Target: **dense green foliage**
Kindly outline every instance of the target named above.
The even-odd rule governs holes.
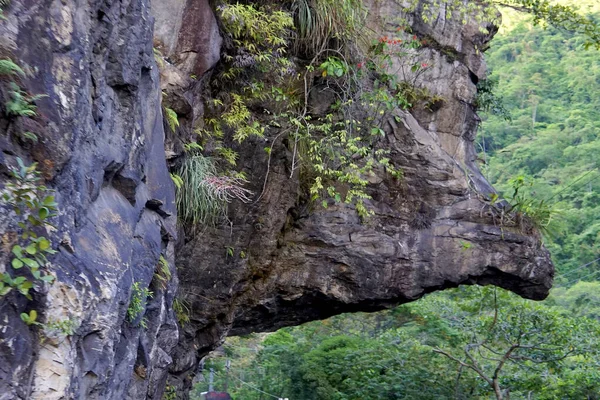
[[[597,399],[600,392],[600,376],[598,368],[598,346],[600,342],[600,324],[597,320],[572,316],[573,307],[583,314],[586,310],[576,303],[577,294],[571,289],[552,299],[559,307],[530,302],[502,290],[490,288],[464,287],[439,295],[431,295],[418,302],[381,313],[347,315],[282,330],[262,340],[261,336],[230,340],[225,346],[226,356],[208,359],[207,366],[217,370],[217,387],[222,386],[226,375],[223,365],[226,357],[232,360],[229,390],[235,398],[249,400],[261,398],[259,392],[238,380],[240,379],[274,395],[302,400],[456,399],[492,398],[496,382],[504,399],[508,392],[513,399]],[[201,392],[207,388],[201,384],[196,389]]]
[[[531,195],[562,210],[546,240],[560,273],[568,273],[576,268],[600,257],[600,219],[600,173],[599,169],[600,139],[600,67],[597,51],[581,51],[583,39],[551,28],[544,30],[533,26],[525,20],[513,26],[510,32],[496,38],[487,54],[488,61],[493,70],[492,80],[497,80],[496,95],[503,98],[505,107],[512,118],[509,122],[501,116],[487,115],[478,140],[482,158],[488,162],[483,168],[490,180],[500,189],[509,192],[511,180],[520,175],[531,187],[527,188]],[[561,284],[598,270],[597,265],[592,264],[557,281]]]
[[[48,263],[47,256],[57,252],[51,248],[52,242],[41,234],[53,227],[51,220],[56,215],[57,205],[52,191],[42,184],[40,174],[37,170],[37,164],[25,165],[21,159],[17,157],[18,167],[10,171],[11,180],[6,183],[1,195],[1,200],[13,214],[19,230],[11,244],[11,263],[12,270],[0,273],[0,296],[6,295],[14,289],[28,299],[33,300],[30,290],[39,290],[44,283],[49,283],[54,280],[54,276],[43,271]],[[35,317],[30,321],[35,321]]]

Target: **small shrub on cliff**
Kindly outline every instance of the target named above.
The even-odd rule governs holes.
[[[179,298],[175,298],[173,302],[173,310],[180,325],[183,326],[190,322],[190,316],[191,312],[189,304],[184,300],[180,300]]]
[[[546,235],[551,235],[556,232],[556,222],[561,213],[554,205],[543,199],[537,199],[525,192],[526,188],[532,184],[526,182],[524,176],[519,176],[508,181],[514,191],[508,200],[510,204],[509,212],[514,213],[520,226],[525,229],[529,225]]]
[[[41,179],[39,173],[36,169],[37,163],[26,167],[21,159],[17,158],[18,168],[9,171],[13,180],[6,183],[2,198],[5,202],[17,216],[20,230],[16,243],[12,247],[11,252],[13,257],[11,263],[13,273],[8,272],[0,273],[0,295],[5,295],[14,289],[31,300],[30,290],[45,282],[52,282],[55,278],[50,274],[45,274],[42,270],[48,262],[46,256],[55,253],[51,246],[50,240],[40,234],[51,226],[50,219],[56,215],[57,205],[51,191],[45,186],[40,184]]]
[[[159,258],[159,261],[155,269],[154,278],[156,279],[156,283],[163,289],[166,289],[168,284],[172,280],[172,275],[168,261],[167,261],[162,254]]]
[[[127,310],[127,314],[128,320],[132,323],[136,321],[143,313],[145,311],[147,303],[147,299],[153,297],[153,292],[146,288],[142,288],[140,282],[133,282],[131,289],[131,293],[130,302]],[[143,328],[147,328],[146,321],[142,318],[138,324]]]
[[[10,99],[5,105],[5,108],[7,115],[22,117],[35,117],[37,108],[35,105],[35,101],[48,96],[44,95],[28,95],[15,83],[11,81],[9,85],[10,89],[9,93]]]

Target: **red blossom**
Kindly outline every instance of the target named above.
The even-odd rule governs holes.
[[[429,65],[426,63],[422,63],[421,66],[423,68],[427,68]]]

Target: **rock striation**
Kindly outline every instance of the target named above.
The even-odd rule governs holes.
[[[0,183],[18,157],[38,164],[46,181],[55,191],[61,212],[50,235],[57,252],[49,266],[57,281],[37,292],[32,303],[12,292],[0,300],[0,399],[161,399],[166,385],[185,398],[200,358],[230,335],[271,330],[345,312],[379,310],[418,299],[426,293],[463,284],[495,284],[532,299],[543,299],[551,287],[554,268],[536,232],[503,223],[487,197],[494,191],[478,170],[473,142],[479,121],[473,104],[478,80],[485,78],[485,64],[481,51],[492,36],[481,33],[477,24],[462,25],[446,18],[443,8],[432,23],[424,24],[419,10],[405,14],[400,3],[392,0],[368,1],[370,29],[390,37],[407,21],[414,33],[428,42],[418,53],[419,61],[431,65],[419,79],[428,90],[444,100],[433,111],[419,107],[409,112],[399,110],[386,126],[383,146],[391,150],[390,160],[405,173],[400,181],[378,172],[370,180],[368,205],[376,214],[362,222],[351,205],[331,203],[326,209],[302,200],[299,173],[291,170],[292,154],[283,136],[275,129],[244,143],[238,164],[248,175],[255,202],[229,204],[230,226],[206,227],[189,236],[177,227],[174,186],[168,170],[182,154],[182,144],[203,117],[203,88],[218,60],[222,41],[218,20],[208,0],[122,1],[12,0],[0,25],[0,55],[17,60],[32,72],[21,84],[28,92],[48,95],[37,102],[38,116],[24,120],[0,119]],[[52,334],[25,324],[18,316],[33,307],[41,312],[41,321],[74,320],[73,334]],[[0,272],[9,266],[14,224],[3,208],[0,218]],[[142,314],[133,319],[126,315],[136,284],[153,292]],[[177,112],[180,124],[176,134],[164,128],[161,103]],[[190,308],[190,322],[179,327],[173,309],[175,294]],[[24,142],[16,134],[23,124],[39,138],[37,143]],[[157,278],[165,261],[171,278],[166,283]],[[160,49],[163,67],[157,67],[153,47]],[[264,152],[265,143],[274,146],[270,155]]]

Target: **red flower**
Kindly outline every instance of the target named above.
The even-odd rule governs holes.
[[[364,64],[361,62],[357,64],[357,66],[359,69],[363,67]]]
[[[426,63],[422,63],[421,66],[423,68],[427,68],[428,66],[428,64]]]

